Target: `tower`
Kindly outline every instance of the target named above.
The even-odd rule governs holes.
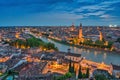
[[[99,35],[100,33],[99,38],[101,42],[103,38],[102,32],[100,30],[99,33]]]
[[[80,22],[80,26],[78,38],[81,39],[83,37],[82,30],[82,24]]]
[[[20,34],[19,32],[16,32],[15,37],[18,38],[19,38]]]
[[[72,24],[71,29],[71,31],[74,31],[75,27],[73,22]]]
[[[84,40],[82,30],[82,24],[80,22],[79,34],[78,35],[78,39],[79,43],[82,42],[83,44]]]
[[[99,40],[102,41],[103,39],[103,35],[100,28],[98,26],[97,29],[99,32]]]

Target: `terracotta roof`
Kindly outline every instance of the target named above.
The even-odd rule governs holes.
[[[67,53],[64,55],[69,56],[80,57],[81,57],[81,54],[71,53]]]
[[[65,56],[63,55],[68,56],[72,56],[77,57],[81,57],[81,54],[73,53],[69,52],[71,53],[65,52],[57,52],[56,51],[57,55],[61,55]]]

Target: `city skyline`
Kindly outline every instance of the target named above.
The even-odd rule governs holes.
[[[119,15],[120,10],[119,8],[120,0],[82,0],[25,0],[27,1],[21,0],[16,1],[14,0],[1,0],[0,3],[0,11],[1,9],[0,18],[0,26],[48,26],[48,25],[52,26],[67,25],[71,25],[72,21],[75,25],[79,25],[79,23],[81,23],[86,26],[87,25],[94,25],[92,26],[100,25],[100,26],[104,25],[109,26],[110,24],[115,25],[120,25],[120,13]]]

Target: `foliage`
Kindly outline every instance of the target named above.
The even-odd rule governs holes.
[[[90,45],[94,43],[93,42],[92,40],[88,40],[86,38],[82,44],[86,45]]]
[[[89,78],[89,68],[87,68],[86,73],[86,78]]]
[[[110,41],[108,42],[108,46],[106,47],[111,48],[113,44],[113,43],[114,42]]]
[[[5,72],[3,76],[4,76],[2,80],[7,80],[5,79],[9,76],[13,76],[13,80],[15,76],[15,75],[19,75],[19,72],[12,70],[7,70],[9,71]]]
[[[31,47],[29,48],[34,47],[42,47],[44,49],[50,50],[51,49],[58,50],[57,46],[56,48],[54,44],[49,42],[50,43],[46,43],[44,42],[40,39],[33,37],[25,40],[18,39],[12,42],[10,42],[10,45],[13,46],[20,48],[27,48]]]
[[[115,41],[120,43],[120,38],[116,38],[118,39]]]
[[[73,75],[69,72],[64,75],[66,79],[67,78],[71,78],[72,76]]]
[[[78,79],[87,78],[89,78],[89,68],[86,69],[86,73],[87,74],[83,73],[82,74],[81,67],[80,65],[78,76]]]
[[[99,40],[96,40],[95,43],[97,46],[101,46],[104,45],[104,42]]]
[[[64,75],[62,76],[55,76],[54,75],[53,80],[64,80],[68,79],[72,77],[72,74],[69,72]]]
[[[98,80],[109,80],[104,76],[106,75],[95,75],[95,79]]]
[[[82,78],[87,78],[85,73],[83,73],[82,76]]]
[[[69,67],[69,71],[70,73],[74,73],[75,72],[74,69],[74,63],[72,67],[71,61],[70,59]]]
[[[81,65],[79,69],[78,78],[81,79],[82,77]]]
[[[69,66],[69,72],[72,72],[71,67],[71,61],[70,59]]]
[[[111,49],[111,48],[113,44],[114,43],[110,41],[109,40],[108,45],[104,45],[105,42],[104,37],[102,41],[98,40],[97,39],[94,43],[92,40],[87,40],[86,38],[82,44],[80,41],[80,44],[90,46],[101,48],[106,48]]]

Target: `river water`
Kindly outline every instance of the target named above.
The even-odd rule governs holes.
[[[118,64],[120,65],[120,54],[113,52],[115,53],[111,52],[101,51],[90,49],[81,48],[77,48],[72,46],[64,45],[65,44],[58,43],[54,41],[44,37],[39,37],[45,42],[50,42],[54,43],[57,48],[58,46],[59,51],[62,51],[67,52],[68,48],[70,48],[72,53],[76,53],[80,54],[87,59],[90,60],[97,62],[101,62],[99,63],[104,62],[106,64],[111,64],[111,63],[119,65]]]

